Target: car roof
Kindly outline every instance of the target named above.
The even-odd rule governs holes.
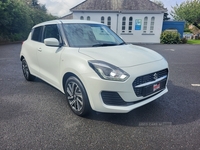
[[[83,23],[98,24],[103,24],[101,23],[92,21],[84,20],[80,20],[68,19],[70,20],[64,19],[66,20],[53,20],[40,23],[34,26],[33,28],[40,26],[48,25],[50,24],[54,24],[69,23]]]

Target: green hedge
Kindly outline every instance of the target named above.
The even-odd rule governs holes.
[[[176,31],[169,31],[165,30],[167,31],[162,32],[160,39],[161,43],[166,44],[178,44],[182,43],[182,41],[180,37],[180,34]]]

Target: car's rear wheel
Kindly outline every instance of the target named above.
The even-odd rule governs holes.
[[[79,116],[83,116],[87,115],[90,111],[91,109],[88,98],[86,91],[83,85],[80,81],[80,80],[75,77],[76,76],[72,76],[68,78],[65,84],[65,92],[67,101],[71,109],[75,114]]]
[[[23,74],[26,80],[29,81],[33,81],[35,77],[35,76],[32,75],[29,70],[28,65],[25,59],[23,57],[22,62],[22,68]]]

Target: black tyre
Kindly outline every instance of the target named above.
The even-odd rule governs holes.
[[[26,80],[29,81],[33,81],[35,77],[35,76],[32,75],[29,70],[28,65],[25,59],[23,57],[22,62],[22,68],[23,74]]]
[[[71,109],[76,115],[80,116],[84,116],[88,114],[91,110],[91,109],[88,98],[86,91],[83,85],[80,81],[80,80],[73,76],[72,76],[68,78],[65,84],[65,92],[67,101]]]

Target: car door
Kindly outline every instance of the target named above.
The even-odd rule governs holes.
[[[51,24],[53,25],[48,25],[44,26],[43,34],[42,38],[42,42],[43,42],[38,49],[37,55],[38,57],[38,61],[40,68],[40,75],[42,79],[49,83],[58,88],[60,84],[59,85],[60,73],[60,60],[63,47],[46,46],[44,43],[44,39],[49,38],[55,38],[59,41],[61,42],[61,37],[59,33],[58,28],[56,24]]]
[[[37,56],[37,52],[38,46],[42,44],[41,42],[43,26],[41,26],[33,28],[30,34],[31,38],[26,41],[25,41],[24,45],[25,43],[25,50],[23,52],[26,60],[29,66],[29,70],[30,70],[32,74],[38,76],[39,72],[39,66]]]

